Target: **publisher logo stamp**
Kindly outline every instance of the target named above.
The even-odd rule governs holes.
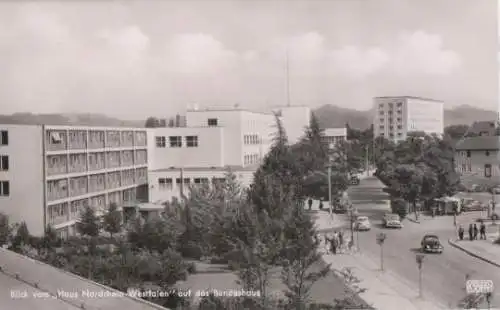
[[[467,293],[472,294],[480,294],[489,293],[493,292],[494,288],[494,284],[493,281],[489,280],[468,280],[466,283],[466,289]]]

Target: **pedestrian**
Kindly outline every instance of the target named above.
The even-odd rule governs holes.
[[[473,239],[476,240],[477,240],[478,234],[478,228],[476,224],[474,224],[473,231]]]
[[[324,237],[324,248],[325,254],[329,254],[329,250],[330,240],[327,234],[325,232]]]
[[[471,241],[473,241],[473,224],[470,224],[468,229],[469,239]]]
[[[320,201],[319,206],[319,210],[323,210],[323,203],[324,202]]]
[[[308,207],[310,211],[312,208],[313,201],[310,197],[308,200]]]
[[[344,244],[344,237],[342,232],[341,230],[338,234],[338,240],[340,253],[342,253],[342,251]]]
[[[482,221],[480,225],[480,239],[482,240],[486,240],[486,227],[483,221]]]
[[[460,225],[458,231],[459,240],[462,241],[464,236],[464,229],[462,225]]]
[[[336,237],[335,237],[331,239],[331,244],[332,252],[335,256],[337,253],[337,251],[338,241]]]

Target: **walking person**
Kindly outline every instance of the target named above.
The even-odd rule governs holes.
[[[470,224],[468,229],[469,239],[471,241],[475,240],[473,238],[473,224]]]
[[[459,240],[462,241],[464,237],[464,229],[462,225],[460,225],[458,231]]]
[[[337,232],[335,232],[332,239],[331,240],[331,246],[332,252],[334,255],[337,254],[338,242]]]
[[[483,221],[482,221],[480,225],[480,239],[482,240],[486,240],[486,226]]]
[[[323,210],[323,203],[324,202],[320,201],[319,206],[319,210]]]
[[[312,208],[313,201],[310,197],[308,200],[308,208],[310,212]]]
[[[473,230],[473,239],[476,240],[477,240],[479,230],[478,229],[477,225],[475,224],[474,223]]]
[[[339,248],[339,252],[341,253],[343,252],[344,244],[344,237],[342,232],[341,230],[338,234],[338,240]]]
[[[326,233],[324,235],[324,248],[325,254],[329,254],[330,250],[329,252],[330,239]]]

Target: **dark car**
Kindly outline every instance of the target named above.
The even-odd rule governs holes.
[[[429,234],[424,236],[421,242],[421,248],[422,252],[427,253],[442,253],[443,251],[443,247],[439,239],[436,235]]]
[[[360,183],[360,181],[359,177],[355,176],[351,176],[350,181],[351,185],[359,185]]]

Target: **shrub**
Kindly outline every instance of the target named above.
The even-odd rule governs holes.
[[[200,260],[203,255],[203,251],[202,251],[201,247],[194,243],[190,242],[187,243],[187,244],[180,246],[179,252],[181,253],[182,257],[196,260]]]
[[[196,265],[194,262],[190,262],[189,264],[188,262],[186,269],[189,274],[195,274],[197,272]]]

